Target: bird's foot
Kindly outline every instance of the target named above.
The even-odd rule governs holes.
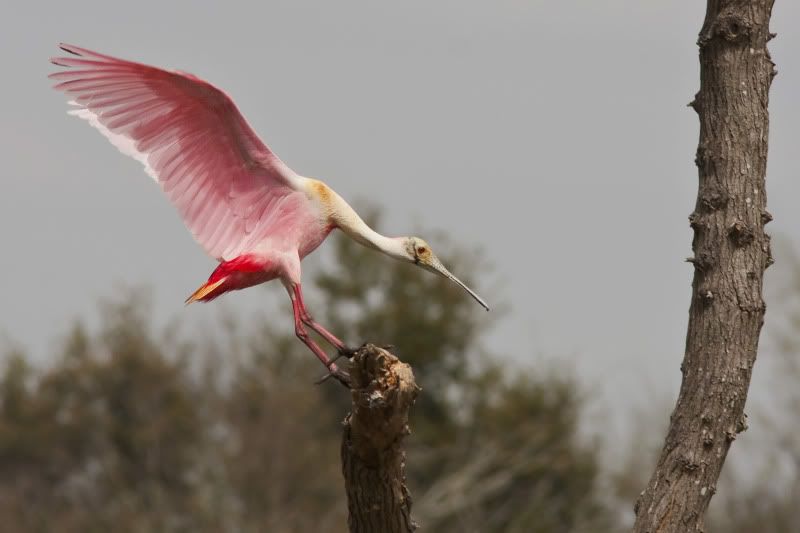
[[[352,358],[361,348],[362,347],[356,348],[351,347],[347,346],[345,346],[339,350],[338,351],[339,356],[343,356],[348,358]]]
[[[355,355],[361,348],[353,348],[348,346],[344,346],[338,350],[338,354],[332,359],[332,362],[335,362],[342,358],[352,359]]]
[[[329,373],[324,376],[314,383],[318,385],[323,383],[329,379],[333,378],[340,382],[344,387],[350,389],[351,387],[351,378],[349,373],[335,366],[331,369],[329,369]]]

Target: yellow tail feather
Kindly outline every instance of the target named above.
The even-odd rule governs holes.
[[[188,305],[196,301],[200,301],[204,298],[210,294],[222,284],[222,283],[228,278],[224,277],[213,283],[206,283],[199,288],[191,295],[185,300],[185,304]]]

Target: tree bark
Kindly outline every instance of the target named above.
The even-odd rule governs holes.
[[[708,0],[706,16],[698,40],[700,63],[700,89],[691,105],[699,114],[700,132],[696,161],[699,173],[698,203],[689,218],[694,231],[693,250],[694,277],[681,388],[671,419],[665,444],[652,477],[636,503],[634,532],[702,532],[704,517],[732,441],[747,427],[744,409],[765,309],[762,293],[763,272],[772,262],[769,239],[763,226],[773,218],[766,210],[765,178],[768,142],[768,93],[775,71],[766,44],[773,37],[768,30],[773,0]]]
[[[408,425],[408,414],[418,391],[410,366],[401,362],[386,350],[367,344],[353,357],[350,370],[352,379],[352,412],[345,418],[341,450],[343,471],[348,502],[348,525],[351,533],[406,533],[414,531],[417,526],[411,517],[411,497],[405,483],[405,454],[402,444],[403,438],[410,433]]]

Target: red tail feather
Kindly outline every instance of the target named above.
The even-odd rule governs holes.
[[[262,283],[274,277],[267,270],[268,265],[264,260],[252,255],[241,255],[229,261],[221,262],[209,277],[208,281],[199,288],[185,300],[187,305],[196,301],[208,302],[229,291],[236,290]]]

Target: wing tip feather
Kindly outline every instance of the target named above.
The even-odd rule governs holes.
[[[67,44],[69,43],[60,42],[58,46],[62,50],[73,55],[81,57],[83,55],[77,50],[81,49],[73,45]]]
[[[63,67],[70,67],[73,65],[68,64],[69,58],[59,57],[50,57],[49,62],[55,65]]]

